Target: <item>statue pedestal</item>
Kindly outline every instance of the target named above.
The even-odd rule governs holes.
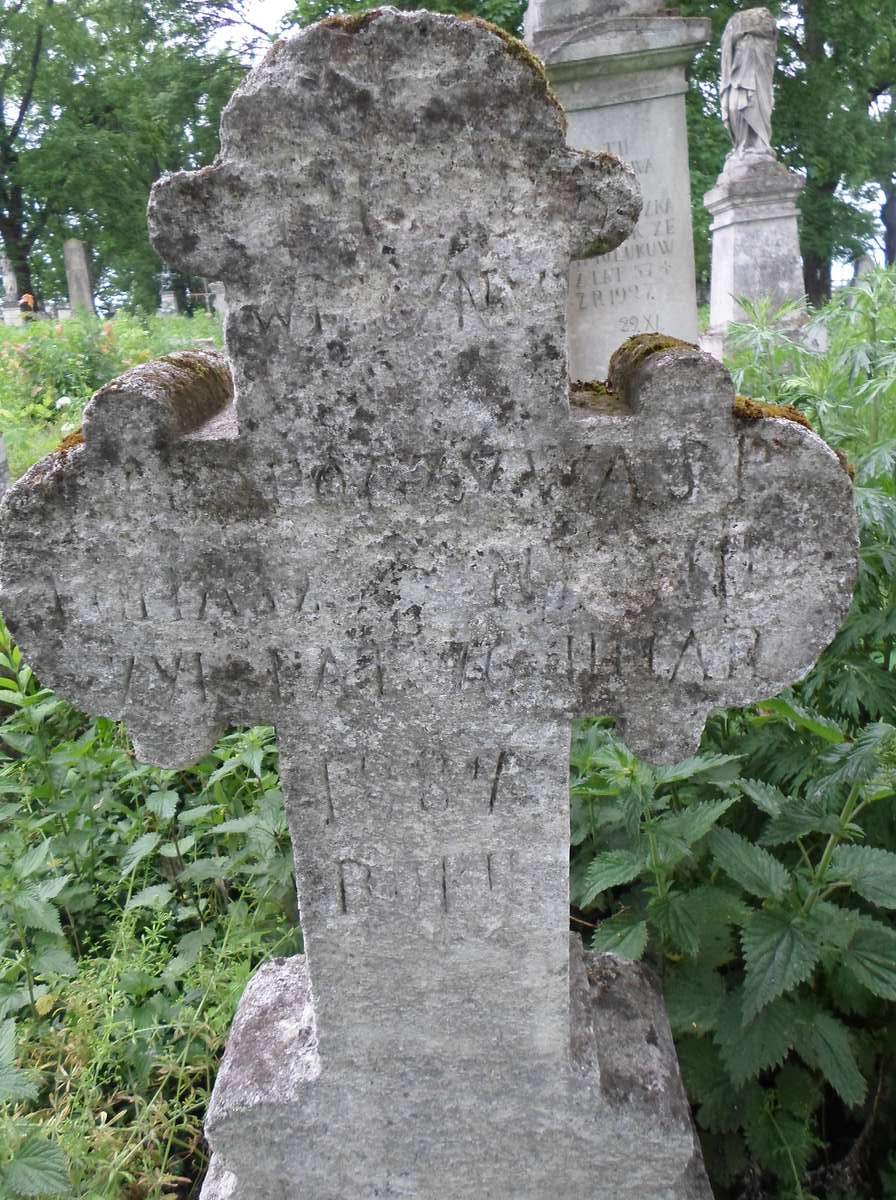
[[[798,233],[798,199],[804,185],[802,179],[792,173],[771,154],[754,151],[732,151],[714,188],[705,194],[704,204],[713,217],[710,328],[701,340],[702,347],[719,358],[728,325],[747,318],[740,301],[768,298],[776,308],[793,301],[803,302],[804,288]],[[800,325],[804,319],[801,313],[793,323]]]

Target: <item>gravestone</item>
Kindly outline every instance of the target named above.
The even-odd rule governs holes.
[[[90,270],[84,243],[76,238],[68,238],[63,242],[64,262],[70,308],[76,313],[96,314]]]
[[[704,196],[704,204],[713,217],[710,313],[710,328],[700,341],[704,348],[722,358],[728,325],[747,319],[741,301],[771,300],[775,308],[796,301],[800,308],[788,318],[795,333],[805,322],[803,274],[798,232],[799,198],[805,182],[778,160],[770,142],[777,31],[775,17],[764,7],[737,12],[727,24],[723,38],[722,73],[720,84],[723,117],[733,145],[714,187]]]
[[[205,1126],[215,1154],[205,1200],[338,1200],[402,1195],[425,1200],[684,1200],[708,1195],[660,1004],[617,960],[588,957],[568,934],[568,762],[571,718],[613,712],[635,751],[664,762],[693,751],[708,710],[769,695],[805,673],[847,610],[857,553],[849,480],[831,450],[798,423],[735,417],[730,377],[696,348],[642,338],[613,361],[614,413],[570,406],[564,336],[569,261],[610,249],[631,231],[639,213],[633,174],[612,157],[583,156],[565,147],[563,116],[525,47],[472,20],[390,10],[326,21],[275,47],[237,90],[222,119],[222,155],[213,167],[164,179],[153,190],[149,222],[157,251],[184,272],[224,281],[228,297],[227,344],[237,396],[221,357],[193,351],[135,369],[98,392],[85,413],[84,443],[46,458],[9,491],[2,508],[2,611],[42,681],[90,711],[126,720],[140,758],[174,768],[197,760],[233,722],[276,726],[307,955],[264,965],[242,999]]]
[[[11,261],[7,255],[3,254],[0,258],[0,270],[3,282],[2,317],[5,324],[18,325],[23,324],[22,315],[18,306],[18,290],[15,272]]]
[[[657,330],[693,342],[697,337],[697,308],[685,102],[687,65],[711,35],[709,19],[680,17],[658,0],[530,0],[525,18],[526,41],[545,63],[551,84],[568,114],[570,146],[597,152],[612,152],[634,166],[644,197],[642,215],[631,238],[613,251],[575,263],[570,276],[568,324],[571,378],[581,380],[605,380],[610,356],[620,342],[635,334]]]

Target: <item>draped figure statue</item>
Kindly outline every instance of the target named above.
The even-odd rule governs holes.
[[[722,116],[736,152],[755,151],[773,154],[771,147],[771,117],[773,106],[773,79],[776,60],[777,28],[775,18],[767,8],[753,8],[735,14],[728,22],[722,38],[721,97]]]

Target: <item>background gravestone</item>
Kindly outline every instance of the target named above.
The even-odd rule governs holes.
[[[95,315],[95,310],[89,264],[84,243],[76,238],[68,238],[63,243],[64,261],[70,307],[72,311]]]
[[[610,151],[634,166],[645,199],[641,217],[631,238],[614,251],[575,263],[571,269],[568,314],[570,374],[576,380],[605,379],[611,354],[628,336],[654,330],[696,342],[697,310],[685,102],[687,65],[710,36],[711,22],[703,18],[682,18],[658,0],[530,0],[525,19],[526,41],[546,64],[551,84],[569,115],[568,144],[596,152]]]
[[[11,262],[8,256],[4,254],[0,258],[0,270],[3,282],[2,315],[4,323],[14,325],[22,325],[22,315],[18,306],[18,292],[15,273]]]
[[[615,160],[567,150],[562,116],[523,46],[469,21],[389,10],[323,23],[273,50],[239,88],[225,113],[218,164],[161,181],[151,199],[151,230],[164,261],[225,284],[236,404],[217,356],[185,353],[131,372],[96,394],[86,415],[83,446],[47,458],[12,489],[3,505],[2,604],[12,629],[43,681],[92,711],[126,719],[140,756],[171,767],[196,760],[230,722],[276,725],[308,957],[266,964],[243,998],[206,1126],[219,1157],[205,1194],[265,1200],[373,1197],[641,1200],[693,1195],[693,1133],[657,1005],[638,1010],[568,935],[568,755],[572,716],[615,712],[635,750],[668,761],[692,750],[709,709],[770,694],[806,671],[846,611],[856,558],[850,483],[831,450],[796,423],[736,419],[728,374],[692,347],[636,342],[614,361],[615,416],[569,408],[565,342],[566,280],[571,257],[608,250],[631,231],[639,213],[632,173]],[[637,1077],[622,1070],[607,1026],[614,999],[644,1057]]]

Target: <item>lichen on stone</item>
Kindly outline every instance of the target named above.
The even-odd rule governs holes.
[[[842,468],[853,482],[856,478],[856,468],[844,451],[834,448],[834,452]]]
[[[785,405],[766,404],[756,401],[749,397],[737,394],[732,407],[733,414],[740,419],[753,421],[770,418],[776,418],[788,420],[798,424],[811,431],[813,427],[805,414],[793,406]]]
[[[377,8],[349,14],[338,13],[322,19],[319,24],[324,27],[338,29],[346,33],[353,34],[365,28],[375,20],[382,15],[382,9]]]
[[[78,446],[84,444],[84,438],[82,428],[79,428],[65,436],[60,443],[55,449],[54,453],[61,454],[66,454]]]

